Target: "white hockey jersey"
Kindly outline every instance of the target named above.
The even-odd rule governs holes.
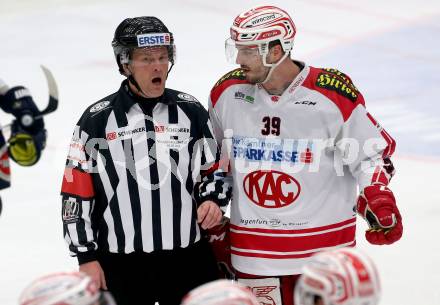
[[[240,69],[232,71],[220,79],[211,91],[209,106],[210,116],[218,142],[222,147],[223,156],[228,156],[229,174],[233,181],[233,196],[231,208],[231,257],[234,268],[243,273],[268,276],[298,274],[311,255],[322,250],[355,245],[356,214],[355,209],[358,190],[374,182],[388,184],[390,177],[384,167],[384,161],[394,152],[395,142],[376,122],[366,110],[363,98],[348,76],[334,69],[320,69],[304,65],[300,73],[281,96],[270,96],[262,86],[248,83]]]

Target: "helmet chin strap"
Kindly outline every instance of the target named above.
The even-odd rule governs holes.
[[[261,85],[265,84],[270,78],[271,77],[274,70],[280,63],[286,59],[289,54],[288,52],[285,52],[283,56],[281,57],[279,61],[273,64],[268,64],[266,60],[268,53],[262,55],[263,63],[264,66],[266,67],[270,67],[270,69],[264,80],[265,81],[260,82]]]
[[[148,97],[147,93],[146,95],[145,93],[141,88],[138,83],[135,79],[133,75],[133,74],[130,73],[130,74],[127,78],[129,81],[130,82],[135,86],[138,91],[142,93],[145,97]]]
[[[129,71],[129,75],[127,77],[128,80],[135,86],[138,91],[142,93],[145,97],[148,97],[148,95],[143,91],[138,83],[134,77],[132,71],[130,69],[129,65],[127,65],[127,70]]]
[[[174,62],[171,62],[171,65],[167,73],[167,79],[169,75],[169,74],[172,69],[174,65]]]

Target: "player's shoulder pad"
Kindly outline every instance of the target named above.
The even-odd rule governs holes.
[[[342,72],[336,69],[330,68],[322,68],[317,71],[315,82],[316,87],[321,88],[332,91],[346,99],[354,103],[358,101],[360,95],[359,91],[353,83],[350,77]]]
[[[243,84],[250,83],[246,80],[243,69],[238,68],[229,72],[224,75],[218,80],[214,86],[211,91],[210,98],[213,106],[213,108],[220,97],[223,92],[229,87],[236,84]]]
[[[360,104],[364,105],[364,100],[362,95],[354,84],[349,76],[339,70],[331,68],[311,68],[310,74],[307,81],[304,82],[304,86],[308,87],[321,93],[334,102],[341,111],[344,117],[344,120],[350,115],[352,110],[358,105]]]

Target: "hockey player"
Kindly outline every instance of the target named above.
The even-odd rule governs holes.
[[[46,130],[44,127],[44,121],[42,117],[34,119],[30,124],[23,124],[28,122],[21,119],[26,115],[34,117],[40,113],[29,92],[26,88],[20,86],[10,88],[0,78],[0,108],[7,113],[12,114],[15,118],[11,126],[11,132],[7,143],[4,137],[2,128],[0,131],[0,190],[10,186],[10,174],[9,157],[21,166],[31,166],[37,163],[45,146],[46,138]],[[0,200],[0,214],[2,210],[1,198]]]
[[[331,251],[325,251],[315,255],[312,258],[303,268],[302,274],[295,288],[295,305],[378,305],[381,293],[380,279],[374,262],[367,256],[358,250],[351,248],[343,248]]]
[[[46,275],[35,280],[24,289],[19,299],[18,305],[117,305],[109,292],[101,292],[94,281],[90,277],[83,273],[77,272],[63,272],[61,273],[55,273]]]
[[[395,142],[367,111],[363,97],[347,75],[335,69],[316,68],[290,58],[296,29],[291,17],[282,9],[272,6],[261,6],[242,13],[235,18],[225,45],[227,58],[241,67],[221,77],[212,89],[209,102],[210,116],[218,142],[229,157],[226,163],[233,181],[230,234],[232,264],[239,280],[251,287],[276,287],[272,289],[258,291],[260,295],[270,297],[277,304],[292,304],[293,287],[303,267],[313,254],[325,249],[355,246],[356,211],[371,225],[365,236],[370,243],[379,245],[395,243],[402,235],[402,221],[393,193],[388,187],[393,171],[390,158],[395,148]]]
[[[230,188],[224,181],[225,174],[217,169],[218,153],[207,111],[193,96],[165,87],[168,74],[175,61],[175,48],[173,35],[157,17],[126,18],[116,29],[112,45],[120,73],[126,77],[117,92],[88,107],[75,128],[66,165],[62,188],[62,216],[65,238],[72,256],[77,256],[80,270],[90,275],[100,288],[109,288],[119,305],[131,305],[142,299],[144,304],[154,304],[179,305],[183,296],[193,288],[218,278],[215,259],[207,241],[201,238],[200,230],[215,226],[223,216],[220,207],[227,205],[230,197]]]
[[[237,282],[223,279],[207,283],[196,288],[189,292],[184,298],[181,305],[258,305],[260,304],[253,293],[246,287]]]

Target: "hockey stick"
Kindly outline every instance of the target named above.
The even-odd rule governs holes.
[[[20,119],[22,125],[26,127],[32,125],[35,119],[39,119],[45,115],[55,111],[58,106],[58,90],[57,85],[52,73],[49,69],[42,65],[41,64],[41,68],[45,76],[49,91],[49,101],[47,106],[44,110],[40,111],[38,115],[34,116],[29,114],[23,115]]]
[[[42,69],[45,75],[48,86],[49,92],[49,101],[47,107],[42,111],[40,113],[36,118],[38,118],[55,111],[57,109],[58,105],[58,90],[56,82],[53,76],[53,75],[49,69],[42,65],[41,64],[41,69]]]

